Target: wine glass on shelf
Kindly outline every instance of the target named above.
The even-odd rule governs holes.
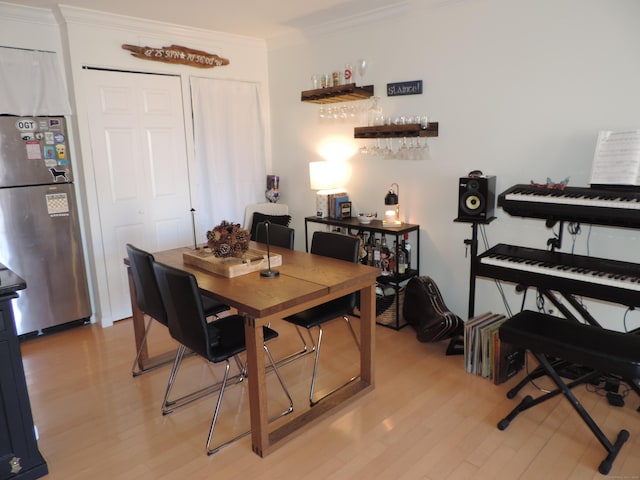
[[[368,67],[368,63],[366,59],[358,59],[357,64],[357,68],[360,79],[360,86],[364,86],[364,77]]]

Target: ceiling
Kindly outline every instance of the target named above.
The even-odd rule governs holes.
[[[321,29],[328,25],[340,23],[347,19],[373,15],[381,11],[390,11],[399,4],[405,4],[406,0],[238,0],[232,1],[224,0],[64,0],[7,0],[7,3],[50,9],[54,11],[59,4],[162,22],[240,35],[268,39],[279,37],[290,33],[314,29]]]

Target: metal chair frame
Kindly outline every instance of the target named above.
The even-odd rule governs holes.
[[[313,372],[309,397],[310,406],[313,406],[317,404],[322,400],[332,394],[345,387],[359,378],[361,378],[359,374],[352,377],[347,381],[341,385],[333,389],[321,397],[314,401],[313,398],[318,369],[320,350],[323,334],[322,325],[318,325],[318,342],[313,344],[312,352],[315,351]],[[342,318],[344,319],[359,352],[360,350],[360,345],[352,325],[348,316],[344,315]],[[310,331],[308,335],[312,338]]]
[[[302,350],[290,355],[279,361],[279,365],[285,364],[310,353],[315,352],[314,363],[309,396],[309,402],[312,407],[316,405],[325,398],[343,388],[359,378],[359,375],[354,376],[342,384],[315,400],[314,395],[319,363],[319,358],[323,335],[322,322],[308,327],[295,322],[296,315],[283,319],[294,324],[304,345]],[[312,237],[311,253],[322,255],[356,263],[359,248],[359,240],[339,233],[316,231]],[[341,316],[345,321],[359,351],[360,345],[348,315],[349,312],[337,312],[335,319]],[[300,329],[305,328],[308,332],[311,342],[311,347],[306,343]],[[316,343],[310,330],[314,327],[318,327],[318,339]]]
[[[173,363],[169,360],[149,368],[140,369],[138,363],[142,351],[147,341],[148,335],[154,320],[155,320],[167,327],[167,316],[160,294],[153,270],[154,255],[127,243],[126,247],[137,296],[136,301],[143,314],[148,317],[146,328],[132,366],[132,375],[135,377],[156,369],[162,366]],[[219,387],[220,382],[187,394],[173,400],[168,399],[168,392],[165,396],[162,409],[163,413],[175,410],[196,400],[214,393]],[[229,310],[229,307],[205,296],[201,295],[205,310],[205,316],[217,319],[219,313]],[[173,364],[181,362],[186,352],[178,348]],[[174,381],[177,373],[177,366],[172,376]],[[152,283],[144,284],[145,280]],[[241,377],[238,381],[242,381]]]
[[[172,337],[181,344],[168,381],[164,404],[166,403],[187,347],[212,364],[225,363],[224,379],[208,389],[207,394],[218,391],[218,396],[206,443],[207,454],[212,455],[225,446],[247,435],[250,431],[244,432],[212,447],[214,433],[224,392],[230,379],[234,378],[238,384],[247,376],[246,366],[242,367],[239,374],[229,378],[230,359],[234,358],[238,366],[243,366],[237,356],[246,350],[244,339],[244,318],[240,315],[227,316],[211,324],[207,324],[198,292],[197,281],[191,273],[158,263],[154,263],[154,269],[161,294],[166,307],[169,331]],[[279,373],[265,341],[279,336],[276,331],[263,326],[265,342],[263,347],[280,385],[288,400],[288,407],[270,420],[271,421],[293,412],[293,401]],[[195,399],[188,399],[179,405],[184,406],[192,403]],[[163,415],[175,411],[176,407],[166,411],[163,404]]]

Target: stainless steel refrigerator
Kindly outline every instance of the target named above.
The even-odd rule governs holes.
[[[21,335],[35,332],[40,333],[61,325],[87,321],[91,315],[85,267],[82,252],[78,215],[73,184],[74,177],[69,154],[67,130],[64,117],[32,117],[0,116],[0,261],[26,281],[27,287],[13,303],[17,333]]]

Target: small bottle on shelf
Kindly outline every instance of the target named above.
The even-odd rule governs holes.
[[[407,269],[407,258],[406,251],[403,247],[403,244],[397,250],[396,258],[397,270],[398,274],[405,274]],[[404,240],[403,243],[404,245]]]
[[[376,238],[375,243],[373,250],[373,266],[378,267],[376,268],[381,268],[381,251],[380,240]]]
[[[372,232],[368,238],[365,249],[366,249],[367,255],[366,254],[367,261],[367,265],[369,266],[373,266],[374,264],[374,247],[373,240],[374,236]]]
[[[389,249],[387,244],[386,235],[383,234],[382,236],[380,248],[380,265],[383,275],[391,275],[392,271],[391,270],[391,253]]]
[[[367,236],[366,232],[362,232],[360,229],[357,236],[360,238],[359,249],[359,262],[365,265],[367,264],[367,260],[366,241]]]
[[[407,265],[406,268],[408,271],[411,267],[411,246],[409,242],[409,233],[404,233],[404,239],[402,243],[402,247],[405,251],[407,261]]]

